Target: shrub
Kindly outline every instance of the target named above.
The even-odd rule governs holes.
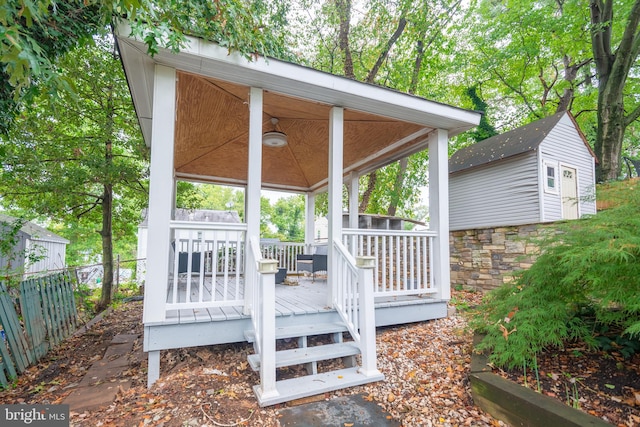
[[[637,342],[640,337],[640,191],[637,185],[626,184],[625,198],[613,208],[583,219],[557,224],[558,232],[548,234],[538,242],[542,252],[531,268],[520,273],[514,281],[489,293],[470,324],[475,330],[486,335],[479,345],[477,350],[489,350],[491,362],[499,366],[513,367],[531,364],[537,353],[545,349],[563,346],[566,341],[580,340],[594,347],[603,342],[598,331],[605,329],[619,331],[619,335],[628,340]],[[622,184],[618,183],[615,189],[619,192]]]

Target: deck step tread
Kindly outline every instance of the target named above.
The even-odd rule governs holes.
[[[360,354],[360,350],[356,344],[352,342],[330,344],[276,351],[276,368],[309,363],[317,361],[334,359],[344,357]],[[255,372],[260,369],[260,354],[253,354],[248,356],[248,360],[250,365]]]
[[[345,332],[349,329],[342,323],[314,323],[312,324],[303,324],[291,326],[277,327],[276,330],[276,339],[282,339],[308,336],[321,335],[340,332]],[[255,342],[255,333],[252,329],[245,332],[245,337],[249,343]]]
[[[254,391],[258,399],[259,405],[263,407],[319,394],[331,391],[360,385],[372,382],[384,380],[384,374],[378,373],[367,376],[361,373],[359,367],[353,367],[329,372],[283,380],[276,382],[276,387],[277,393],[270,394],[266,396],[263,395],[259,385],[254,386]]]

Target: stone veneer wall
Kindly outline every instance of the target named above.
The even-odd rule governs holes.
[[[450,248],[451,286],[462,285],[466,288],[485,291],[493,289],[511,280],[515,271],[529,268],[535,259],[539,251],[539,247],[527,239],[538,237],[543,230],[549,230],[548,225],[530,224],[524,225],[457,231],[450,232]]]

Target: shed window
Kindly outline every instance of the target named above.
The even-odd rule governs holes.
[[[558,184],[557,180],[558,176],[557,171],[557,165],[554,163],[545,161],[543,164],[544,178],[544,188],[546,192],[557,193],[558,191]]]

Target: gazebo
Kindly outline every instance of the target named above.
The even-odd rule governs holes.
[[[449,264],[447,139],[478,124],[480,114],[270,58],[256,57],[251,60],[209,41],[191,37],[180,53],[162,49],[151,58],[143,41],[130,36],[130,28],[124,23],[117,31],[117,42],[144,137],[151,150],[147,269],[144,300],[144,348],[149,354],[148,384],[152,385],[160,376],[160,351],[164,349],[243,341],[253,342],[256,353],[248,359],[261,378],[255,389],[260,405],[269,405],[318,393],[384,379],[376,367],[375,326],[445,317],[450,294]],[[327,280],[310,288],[301,287],[282,289],[273,282],[278,261],[264,258],[260,249],[260,189],[284,190],[305,193],[307,202],[307,251],[313,251],[313,220],[315,195],[328,190],[329,208]],[[429,231],[358,230],[358,178],[364,174],[425,149],[429,149]],[[245,221],[241,224],[185,222],[171,217],[175,209],[175,188],[178,180],[236,185],[245,187]],[[276,381],[277,368],[294,364],[305,365],[309,376]],[[179,255],[208,260],[185,272],[177,272]],[[318,360],[344,359],[344,367],[336,371],[318,372]],[[276,340],[296,337],[299,348],[276,352]],[[312,347],[306,337],[323,334],[333,337],[333,344]],[[343,188],[346,184],[349,194],[349,228],[343,227]]]

